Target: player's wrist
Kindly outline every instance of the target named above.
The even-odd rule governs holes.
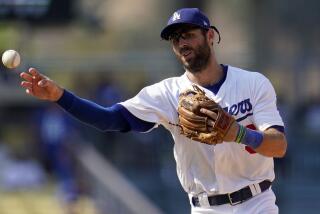
[[[239,128],[239,125],[235,120],[231,125],[226,135],[223,139],[223,141],[228,142],[234,142],[236,138]]]
[[[246,132],[246,128],[243,126],[239,124],[238,126],[239,128],[237,132],[237,134],[234,141],[237,143],[242,143],[243,140],[245,136]]]
[[[56,102],[60,100],[63,95],[65,90],[62,88],[58,86],[57,86],[56,90],[52,99],[51,100],[51,101]]]
[[[239,128],[235,142],[238,143],[240,143],[251,147],[254,149],[258,148],[262,143],[263,141],[263,133],[261,132],[249,129],[241,125],[239,125]]]

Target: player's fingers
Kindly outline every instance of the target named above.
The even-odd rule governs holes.
[[[29,74],[25,72],[21,72],[23,73],[20,73],[20,77],[25,80],[29,82],[32,82],[32,76]]]
[[[25,88],[30,88],[31,89],[33,85],[31,82],[26,81],[22,81],[20,85]]]
[[[42,80],[38,82],[38,86],[42,87],[46,87],[50,85],[50,81],[47,79],[42,79]]]
[[[27,88],[29,89],[26,89],[26,93],[30,95],[34,95],[31,89]]]
[[[201,107],[200,112],[210,117],[215,120],[217,118],[217,114],[216,113],[204,108],[202,108]]]
[[[35,78],[41,78],[41,76],[39,72],[34,68],[29,68],[28,72],[31,74],[33,74],[31,75]]]
[[[215,123],[213,120],[208,119],[207,121],[207,125],[212,126],[210,127],[214,127]]]

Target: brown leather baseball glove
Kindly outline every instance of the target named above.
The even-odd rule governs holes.
[[[222,143],[224,138],[229,130],[231,126],[235,121],[235,119],[221,108],[216,102],[206,96],[204,91],[200,89],[197,85],[193,85],[193,90],[187,90],[179,95],[178,113],[179,115],[179,125],[181,128],[181,134],[182,134],[191,139],[203,143],[213,145],[220,143]],[[212,112],[211,117],[207,115],[200,112],[201,108],[209,110]]]

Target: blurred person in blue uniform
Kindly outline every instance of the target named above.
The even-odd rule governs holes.
[[[71,124],[73,122],[60,110],[51,106],[37,113],[39,136],[43,156],[44,160],[57,178],[58,185],[57,194],[64,206],[67,214],[72,214],[76,213],[75,209],[79,196],[79,188],[77,180],[75,165],[70,149],[70,145],[72,142],[71,138],[73,131]]]

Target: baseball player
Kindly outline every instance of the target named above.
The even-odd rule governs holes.
[[[56,83],[32,68],[20,75],[24,79],[20,84],[26,89],[26,93],[38,98],[55,102],[65,110],[78,119],[103,131],[118,131],[125,132],[130,131],[147,132],[161,124],[170,131],[174,140],[174,155],[177,165],[177,173],[180,181],[190,200],[192,213],[230,213],[245,214],[278,213],[278,208],[275,202],[276,198],[271,188],[272,182],[275,178],[273,163],[273,157],[283,157],[286,151],[287,143],[284,131],[284,125],[276,106],[276,94],[269,80],[260,73],[248,71],[228,65],[218,63],[216,59],[213,44],[220,35],[217,29],[211,25],[206,15],[197,8],[185,8],[175,11],[161,33],[161,37],[171,43],[173,51],[186,70],[181,76],[169,78],[144,88],[133,98],[109,107],[102,107],[92,102],[78,97],[69,91],[60,87]],[[194,85],[203,90],[208,97],[218,103],[228,116],[234,117],[234,121],[227,130],[221,142],[213,145],[208,145],[191,139],[182,134],[178,113],[179,95],[187,89],[192,89]],[[200,108],[202,113],[212,119],[217,119],[216,113],[204,108]]]

